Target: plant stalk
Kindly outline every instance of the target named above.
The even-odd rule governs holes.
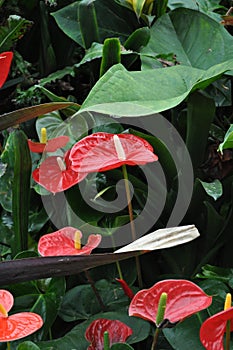
[[[89,273],[90,272],[86,270],[85,273],[87,279],[90,284],[93,291],[97,299],[99,304],[102,311],[105,311],[106,309],[106,308],[98,291],[95,286],[95,284]]]
[[[151,350],[155,350],[156,348],[158,338],[160,329],[158,328],[156,328],[156,329],[153,340],[151,348]]]
[[[230,343],[231,329],[230,330],[231,326],[230,320],[228,320],[226,326],[226,331],[225,346],[225,350],[230,350]]]
[[[133,213],[131,198],[130,193],[129,183],[127,169],[125,164],[123,164],[122,167],[123,174],[125,186],[126,195],[127,199],[129,216],[130,220],[130,225],[131,229],[132,239],[134,242],[136,239],[136,229],[135,229]],[[140,256],[136,256],[135,259],[136,263],[136,267],[137,271],[138,281],[140,289],[144,288],[143,287],[142,277],[141,268],[139,257]]]

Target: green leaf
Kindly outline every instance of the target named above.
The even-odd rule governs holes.
[[[117,312],[110,312],[100,313],[92,317],[88,320],[76,326],[69,332],[63,337],[55,340],[43,342],[39,342],[38,345],[41,350],[47,350],[51,349],[56,350],[73,349],[78,348],[78,350],[86,350],[88,346],[88,343],[84,337],[85,331],[91,322],[99,318],[105,318],[115,320],[119,320],[127,325],[132,328],[133,334],[127,340],[128,343],[131,344],[139,342],[145,339],[149,336],[150,328],[150,324],[146,321],[139,318],[133,317],[129,317],[126,313],[126,309],[121,309]]]
[[[68,145],[72,144],[80,138],[87,135],[88,127],[87,123],[85,119],[82,115],[78,113],[73,115],[68,121],[63,121],[59,114],[57,112],[53,112],[38,118],[36,122],[36,128],[38,136],[40,137],[41,128],[45,127],[47,131],[48,140],[62,135],[66,135],[70,137],[70,141]]]
[[[127,9],[123,8],[117,4],[114,0],[101,0],[95,2],[95,7],[98,27],[99,29],[99,38],[101,43],[107,38],[114,37],[118,37],[124,41],[135,29],[139,27],[139,24],[136,17],[134,13]],[[82,36],[81,35],[80,26],[77,19],[78,10],[80,1],[76,1],[76,2],[64,7],[57,11],[52,14],[61,30],[73,40],[81,46],[83,46]]]
[[[16,15],[12,15],[8,18],[7,22],[7,26],[1,26],[0,29],[0,51],[7,51],[11,50],[14,45],[25,33],[32,25],[32,22],[21,17]]]
[[[148,45],[142,50],[142,54],[148,56],[147,58],[142,57],[143,68],[148,69],[152,65],[156,54],[167,54],[171,52],[176,55],[176,59],[180,64],[202,69],[207,69],[217,64],[228,60],[232,58],[233,50],[233,38],[225,29],[221,24],[212,19],[208,16],[200,12],[188,9],[178,8],[178,9],[168,13],[158,19],[152,27],[151,30],[151,36]]]
[[[20,285],[14,285],[14,295],[16,296],[14,306],[14,312],[28,311],[38,313],[43,318],[44,324],[40,331],[36,333],[35,338],[40,340],[46,337],[48,333],[50,328],[54,322],[57,316],[58,311],[64,294],[65,294],[65,286],[66,288],[65,278],[61,277],[37,282],[37,287],[34,292],[29,290],[23,294],[23,290],[20,290]]]
[[[116,65],[109,69],[107,73],[98,81],[89,94],[83,104],[81,110],[93,111],[111,115],[115,117],[126,116],[143,116],[148,115],[166,110],[176,106],[184,100],[192,90],[199,88],[204,88],[210,84],[225,72],[229,70],[233,69],[233,59],[222,63],[205,70],[180,65],[167,68],[162,68],[154,70],[134,71],[129,72],[121,65]]]
[[[80,285],[75,287],[68,291],[65,295],[59,312],[59,316],[66,322],[70,322],[78,320],[83,320],[87,319],[96,314],[100,313],[102,310],[90,285]],[[126,308],[129,304],[129,299],[124,293],[120,285],[115,283],[114,284],[106,280],[100,280],[94,284],[106,308],[106,310],[111,311],[115,310],[116,311],[125,306]]]
[[[226,134],[225,133],[224,141],[221,143],[220,144],[218,150],[219,151],[222,153],[223,153],[223,149],[232,148],[233,148],[233,124],[231,124]]]
[[[214,180],[214,181],[210,183],[199,180],[201,183],[203,187],[207,194],[213,198],[215,200],[216,200],[222,196],[223,192],[223,190],[221,182],[217,179]]]
[[[222,21],[221,20],[221,15],[217,13],[212,12],[219,9],[224,9],[225,11],[228,10],[224,8],[224,6],[219,5],[220,1],[221,0],[195,0],[197,1],[189,0],[169,0],[169,8],[172,10],[183,7],[185,8],[192,9],[198,11],[200,11],[208,15],[213,18],[218,22]]]
[[[0,115],[0,130],[3,130],[15,125],[32,119],[39,116],[53,111],[62,109],[75,105],[75,103],[69,102],[50,102],[52,103],[47,103],[24,108]]]
[[[214,100],[204,96],[196,91],[188,97],[187,104],[187,128],[186,145],[190,154],[192,161],[193,166],[195,170],[201,165],[204,159],[205,151],[208,139],[210,126],[215,116],[215,104]]]
[[[17,350],[40,350],[40,348],[34,343],[30,341],[26,341],[22,343],[17,346]]]
[[[133,348],[129,345],[125,343],[116,343],[112,345],[110,349],[111,350],[133,350]]]

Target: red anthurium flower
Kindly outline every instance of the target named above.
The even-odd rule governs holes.
[[[224,350],[223,342],[224,334],[227,330],[227,325],[229,321],[229,338],[230,336],[230,331],[233,331],[233,307],[229,307],[226,303],[228,303],[227,298],[226,298],[225,307],[224,311],[222,311],[212,316],[205,321],[203,323],[200,330],[200,338],[203,345],[207,350]]]
[[[3,52],[1,53],[0,54],[0,88],[2,87],[6,80],[9,73],[10,68],[13,56],[13,52]]]
[[[37,314],[30,312],[23,312],[15,314],[8,316],[8,312],[13,306],[14,299],[11,293],[5,290],[0,290],[0,342],[7,342],[12,341],[23,338],[33,333],[42,327],[43,321],[41,317]]]
[[[103,346],[104,332],[108,332],[109,334],[110,346],[112,346],[112,344],[117,343],[125,342],[128,337],[133,333],[131,328],[126,325],[118,320],[98,319],[94,321],[93,321],[86,330],[85,335],[86,339],[91,343],[88,348],[88,350],[103,350]]]
[[[81,248],[81,239],[82,235],[81,231],[77,230],[76,228],[70,227],[65,227],[57,231],[43,236],[39,239],[38,247],[38,251],[41,256],[53,256],[76,255],[90,255],[93,249],[94,249],[100,244],[102,236],[98,234],[91,234],[88,238],[87,244]]]
[[[54,152],[58,149],[64,147],[69,141],[69,137],[67,136],[60,136],[49,140],[44,143],[40,142],[35,142],[28,139],[28,145],[31,152],[38,153],[43,153],[44,151],[49,152]]]
[[[99,132],[100,133],[95,133],[84,138],[75,144],[72,148],[70,153],[71,167],[74,171],[81,172],[100,172],[110,170],[119,167],[124,164],[133,165],[141,165],[158,160],[158,157],[153,152],[152,146],[145,140],[137,136],[130,134],[114,134]]]
[[[128,285],[126,281],[125,280],[116,278],[116,281],[120,283],[123,290],[126,296],[127,296],[131,299],[133,299],[134,295],[133,291],[131,289]]]
[[[164,320],[167,320],[171,323],[175,323],[197,312],[208,307],[212,301],[212,297],[205,294],[202,289],[192,282],[185,280],[165,280],[157,283],[149,289],[142,290],[137,293],[132,300],[129,309],[129,316],[136,316],[156,323],[156,319],[160,297],[162,293],[167,293],[167,299]]]
[[[49,191],[53,193],[61,192],[71,187],[79,182],[85,178],[87,174],[83,173],[79,173],[72,170],[70,166],[69,154],[70,150],[65,153],[63,160],[61,157],[53,156],[47,158],[40,164],[39,168],[35,169],[32,174],[33,179],[42,186]]]

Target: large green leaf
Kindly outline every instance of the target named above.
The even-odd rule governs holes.
[[[118,37],[124,41],[135,29],[139,27],[139,24],[136,17],[133,12],[120,6],[113,0],[100,0],[94,2],[99,32],[100,41],[102,44],[105,38],[114,37]],[[59,27],[72,39],[80,45],[83,46],[83,43],[81,35],[80,28],[78,20],[78,10],[80,0],[73,3],[53,13],[52,13]]]
[[[195,0],[197,1],[189,0],[169,0],[168,5],[168,7],[172,10],[182,7],[195,10],[200,11],[208,15],[213,18],[219,22],[221,21],[221,17],[219,13],[212,12],[219,9],[226,9],[222,6],[218,4],[222,1],[220,0]]]
[[[223,149],[232,148],[233,148],[233,124],[231,124],[226,134],[225,135],[223,142],[220,144],[218,150],[222,153],[223,153]]]
[[[38,345],[41,350],[51,350],[49,349],[58,350],[71,349],[86,350],[88,346],[88,342],[86,340],[84,336],[86,330],[90,323],[96,319],[103,318],[115,320],[119,320],[127,325],[132,328],[133,334],[127,340],[128,343],[131,344],[139,342],[145,339],[149,336],[150,328],[150,324],[146,321],[139,318],[131,317],[128,316],[125,309],[119,309],[118,312],[110,312],[100,313],[92,317],[88,320],[76,326],[69,332],[63,337],[51,341],[43,342],[39,342]]]
[[[0,116],[0,131],[8,128],[17,124],[30,120],[34,118],[45,114],[53,111],[63,109],[76,104],[72,102],[52,102],[50,103],[46,103],[29,107],[27,107],[17,110],[1,115]]]
[[[212,19],[208,16],[200,12],[182,8],[172,11],[158,19],[151,29],[151,36],[148,44],[142,51],[143,54],[150,57],[142,58],[143,66],[145,69],[152,68],[156,54],[167,54],[171,53],[175,54],[178,62],[182,65],[186,65],[202,69],[207,69],[217,64],[231,59],[233,54],[233,38],[221,24]]]
[[[204,88],[217,79],[226,71],[233,69],[233,59],[216,65],[206,70],[199,69],[188,66],[175,66],[168,68],[162,68],[154,70],[136,71],[129,72],[120,64],[112,67],[95,85],[87,97],[82,106],[82,110],[94,111],[115,116],[143,116],[148,115],[169,109],[177,105],[185,99],[192,90],[199,88]]]

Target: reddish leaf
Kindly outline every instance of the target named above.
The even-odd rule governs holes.
[[[0,54],[0,88],[2,87],[6,80],[9,73],[10,68],[12,59],[13,57],[13,52],[4,52]]]
[[[141,165],[158,160],[158,157],[153,152],[153,148],[148,142],[141,138],[131,134],[118,134],[117,137],[119,138],[124,154],[124,159],[119,158],[114,141],[114,134],[99,132],[100,133],[95,133],[82,139],[73,146],[70,153],[71,167],[74,171],[91,173],[89,172],[98,172],[110,170],[119,167],[124,164],[133,165]]]
[[[69,150],[65,155],[63,161],[61,158],[60,161],[64,163],[64,171],[60,166],[58,162],[59,157],[53,156],[46,158],[37,169],[34,170],[32,174],[33,179],[42,186],[49,191],[53,193],[61,192],[71,187],[81,181],[85,178],[87,174],[83,173],[79,173],[72,170],[70,166],[69,155]]]
[[[4,314],[0,311],[0,342],[5,342],[17,340],[27,336],[33,333],[43,326],[43,322],[42,318],[38,315],[34,313],[30,312],[23,312],[14,314],[10,316]],[[10,292],[4,290],[0,290],[0,302],[1,308],[8,312],[13,305],[14,299]]]
[[[202,289],[190,281],[184,280],[165,280],[157,283],[149,289],[142,290],[137,293],[131,302],[129,309],[129,315],[139,317],[156,323],[156,318],[160,296],[163,292],[167,293],[167,303],[164,318],[169,320],[169,322],[174,323],[182,320],[187,317],[208,307],[212,301],[212,297],[205,294]]]
[[[14,299],[11,293],[6,290],[0,290],[0,303],[6,311],[7,312],[12,308],[14,301]],[[6,316],[1,312],[1,308],[0,311],[0,318]]]
[[[28,142],[29,148],[31,152],[39,153],[48,152],[54,152],[58,149],[64,147],[69,141],[69,137],[67,136],[59,136],[59,137],[48,140],[47,143],[43,143],[31,141],[29,138]]]
[[[88,350],[103,350],[103,344],[104,332],[108,332],[109,334],[110,346],[112,346],[112,344],[117,343],[125,342],[128,337],[132,334],[132,329],[123,323],[117,320],[100,319],[96,319],[98,320],[93,321],[86,330],[85,335],[86,339],[91,343],[88,348]]]
[[[42,236],[39,241],[38,246],[38,250],[41,256],[54,256],[77,255],[87,255],[91,254],[92,250],[96,248],[100,244],[102,236],[98,234],[95,235],[93,234],[88,237],[87,244],[80,249],[76,249],[74,240],[76,231],[80,232],[80,239],[82,235],[80,231],[75,228],[71,227],[65,227],[55,232]]]
[[[233,307],[230,308],[224,311],[222,311],[212,316],[205,321],[203,323],[200,330],[200,339],[204,347],[208,350],[224,350],[223,341],[224,334],[226,330],[226,325],[228,320],[232,321],[231,322],[231,332],[233,329]]]

